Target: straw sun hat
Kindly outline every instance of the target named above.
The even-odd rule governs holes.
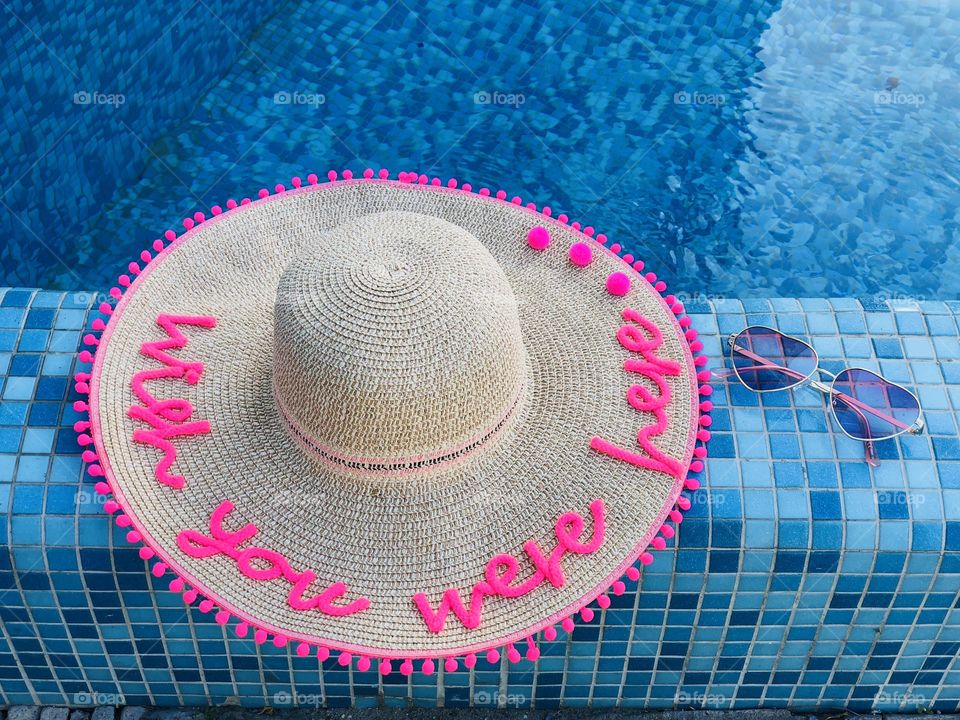
[[[166,232],[122,277],[86,337],[76,389],[90,397],[75,404],[83,456],[109,511],[159,579],[241,636],[370,671],[434,672],[438,659],[448,671],[486,661],[537,659],[540,646],[610,605],[673,534],[702,466],[710,406],[701,347],[681,305],[650,272],[599,233],[517,198],[404,172],[397,178],[367,170],[362,178],[330,171],[328,184],[294,178],[292,184],[184,220],[185,233]]]

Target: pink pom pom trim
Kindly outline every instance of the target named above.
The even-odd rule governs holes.
[[[709,360],[702,354],[703,346],[682,304],[673,295],[663,296],[667,285],[649,271],[645,278],[662,297],[667,308],[676,316],[697,368],[704,368]],[[642,272],[645,264],[628,253],[622,256],[627,271],[611,273],[606,280],[606,290],[615,296],[627,295],[632,285],[628,272]],[[101,303],[98,309],[105,319],[113,316],[113,302],[121,299],[125,292],[136,286],[134,280],[144,272],[139,262],[130,262],[127,268],[130,275],[121,275],[117,286],[108,290],[112,301]],[[472,186],[450,177],[445,184],[439,179],[402,171],[398,177],[400,183],[429,184],[446,192],[472,192]],[[702,472],[711,421],[710,415],[702,414],[693,454],[696,459],[689,464],[689,472]],[[664,524],[647,549],[637,559],[642,567],[654,561],[650,551],[662,550],[675,532],[672,526]],[[593,250],[586,241],[572,244],[569,253],[570,262],[577,267],[586,267],[593,260]],[[530,247],[541,251],[550,246],[550,231],[545,225],[537,225],[529,232],[527,240]],[[89,348],[77,353],[80,363],[92,363],[101,338],[89,333],[82,339]],[[168,583],[171,591],[180,593],[189,606],[200,596],[196,589],[185,589],[183,578],[176,576]],[[690,499],[681,495],[664,517],[677,524],[683,521],[682,513],[691,507]],[[73,424],[81,447],[93,445],[89,419],[81,419]],[[94,451],[85,450],[81,457],[90,475],[100,478],[105,474]],[[576,221],[569,226],[603,247],[608,241],[607,236]],[[211,206],[212,218],[250,204],[250,197],[239,202],[227,199],[225,211],[220,205]],[[176,232],[167,229],[151,246],[156,253],[164,252],[165,244],[179,240]],[[367,168],[362,174],[365,182],[389,181],[389,171]],[[705,370],[698,373],[700,397],[711,396],[710,374]],[[187,232],[208,220],[202,211],[198,211],[182,221]],[[300,177],[291,179],[292,191],[282,184],[274,185],[274,194],[305,191]],[[540,652],[532,636],[527,636],[524,657],[531,661],[538,659]],[[75,389],[79,394],[89,394],[89,373],[77,373]],[[512,642],[502,644],[509,662],[518,662],[522,655]],[[227,625],[234,614],[222,607],[213,617],[218,624]],[[615,597],[627,591],[623,580],[614,580],[607,590]],[[137,528],[126,532],[127,541],[136,544],[144,542],[144,536]],[[485,650],[486,661],[495,664],[502,658],[497,646]],[[557,628],[548,623],[542,630],[543,638],[551,642],[557,638]],[[311,652],[311,642],[296,643],[295,654],[303,658]],[[108,499],[103,505],[106,513],[113,514],[123,509],[115,499]],[[170,569],[162,560],[151,567],[151,573],[160,578]],[[371,658],[360,653],[357,660],[357,669],[364,672],[371,667]],[[454,657],[441,658],[446,672],[454,672],[460,667]],[[391,657],[378,660],[377,668],[383,675],[392,671]],[[636,565],[629,565],[623,575],[635,583],[641,575]],[[249,622],[241,621],[234,626],[237,637],[246,637],[250,628]],[[146,562],[157,555],[151,547],[141,546],[137,554]],[[610,595],[601,592],[595,599],[597,607],[604,609],[610,606]],[[108,332],[108,323],[97,317],[90,325],[95,332]],[[513,196],[510,201],[536,214],[535,202],[523,203],[520,196]],[[258,627],[254,633],[254,641],[262,645],[269,637],[267,630]],[[348,667],[354,656],[349,650],[338,653],[338,663]],[[685,490],[693,491],[700,487],[699,479],[688,477],[683,480]],[[463,660],[463,667],[470,669],[476,666],[477,653],[468,653]],[[425,675],[435,672],[435,662],[427,657],[420,666]],[[413,661],[408,657],[400,664],[400,672],[406,675],[413,673]],[[330,657],[330,648],[317,644],[316,655],[322,662]],[[128,527],[133,523],[130,516],[122,512],[116,518],[117,526]],[[203,598],[198,609],[206,614],[214,609],[214,600]],[[559,622],[565,632],[572,632],[575,626],[573,618],[567,616]],[[579,613],[586,623],[592,621],[596,613],[585,605]],[[76,401],[73,406],[76,412],[89,415],[89,407],[85,401]],[[139,254],[140,262],[148,265],[156,259],[148,249]],[[273,636],[273,645],[283,648],[289,639],[278,633]],[[109,483],[100,481],[95,487],[99,494],[110,495]],[[714,405],[707,399],[699,404],[700,413],[709,413]],[[317,185],[320,179],[314,172],[307,175],[308,187]],[[552,219],[554,210],[545,205],[538,215]],[[326,174],[330,183],[338,180],[337,171],[331,170]],[[491,197],[491,191],[485,186],[478,191],[479,197]],[[507,193],[501,189],[494,194],[497,200],[506,201]],[[623,248],[614,242],[608,251],[619,255]],[[272,195],[266,187],[257,193],[261,200]],[[345,170],[342,176],[345,181],[353,181],[353,171]],[[569,223],[568,214],[556,215],[556,222]]]

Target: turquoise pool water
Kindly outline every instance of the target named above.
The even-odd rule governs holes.
[[[496,1],[421,5],[403,1],[371,3],[283,3],[268,11],[228,2],[218,6],[177,1],[164,6],[163,16],[128,8],[75,8],[76,13],[46,18],[36,6],[14,2],[2,30],[5,54],[0,75],[12,98],[4,107],[1,284],[71,288],[104,286],[148,242],[187,214],[309,172],[335,167],[408,169],[495,186],[587,221],[634,251],[686,297],[841,296],[923,299],[959,298],[960,122],[960,5],[880,0],[836,4],[825,0],[708,2],[578,3],[538,6]]]

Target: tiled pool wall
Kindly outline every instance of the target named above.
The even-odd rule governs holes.
[[[723,335],[756,322],[810,338],[830,371],[848,364],[870,367],[918,391],[930,432],[880,444],[881,466],[873,471],[862,462],[862,447],[836,430],[821,395],[809,389],[759,396],[717,381],[706,489],[691,496],[693,506],[670,549],[642,572],[639,593],[630,589],[592,622],[543,645],[538,662],[489,666],[448,674],[381,677],[236,638],[156,580],[102,511],[81,463],[71,426],[75,354],[93,297],[89,294],[8,289],[0,292],[0,646],[0,703],[205,705],[210,704],[361,706],[565,706],[686,707],[957,711],[960,706],[960,442],[957,435],[960,404],[960,303],[864,303],[854,300],[777,300],[686,303],[711,355],[719,358]]]
[[[61,0],[54,11],[44,3],[27,0],[11,0],[0,15],[0,85],[8,111],[0,113],[0,184],[3,188],[0,229],[5,242],[1,260],[10,283],[33,284],[32,274],[55,263],[68,288],[73,264],[90,261],[94,253],[88,243],[63,244],[62,238],[76,235],[85,221],[99,213],[118,188],[141,172],[146,161],[164,151],[151,145],[190,113],[203,91],[233,64],[257,24],[277,12],[283,3],[267,5],[236,0],[221,0],[212,6],[192,0],[164,0],[162,7],[149,0],[131,0],[121,3],[92,3],[85,0]]]

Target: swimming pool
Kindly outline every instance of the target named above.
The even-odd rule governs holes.
[[[427,7],[401,0],[368,4],[286,3],[268,13],[234,1],[214,6],[173,1],[160,19],[135,7],[83,9],[51,18],[20,2],[1,30],[8,53],[0,73],[6,88],[23,78],[3,110],[0,284],[70,289],[102,287],[148,242],[187,214],[299,175],[337,167],[406,169],[498,187],[588,222],[644,258],[672,287],[688,297],[825,296],[925,299],[960,298],[960,158],[956,149],[960,138],[960,5],[873,0],[840,6],[825,0],[708,2],[574,3],[538,7],[510,2],[465,2]]]

